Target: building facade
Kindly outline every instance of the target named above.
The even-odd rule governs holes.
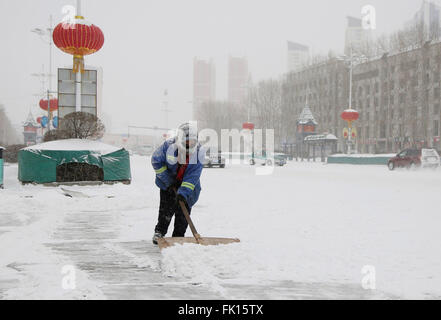
[[[307,64],[309,57],[309,47],[296,43],[288,41],[287,62],[287,71],[290,72],[294,72],[298,71]]]
[[[346,56],[351,56],[351,51],[354,53],[363,53],[364,49],[373,38],[372,31],[368,29],[363,28],[363,24],[361,19],[353,17],[347,16],[347,24],[345,38],[345,45],[344,52]]]
[[[422,48],[392,55],[386,54],[381,58],[354,67],[353,90],[353,105],[360,113],[360,120],[356,124],[359,135],[358,139],[359,151],[372,153],[395,152],[403,148],[411,146],[421,147],[425,146],[439,148],[440,122],[440,102],[441,43],[427,44]]]
[[[200,106],[205,102],[212,101],[216,99],[216,70],[215,65],[212,59],[208,60],[202,60],[194,57],[193,68],[193,114],[196,118],[197,111]]]
[[[383,153],[396,152],[407,147],[433,147],[440,150],[441,96],[441,43],[428,43],[422,48],[396,54],[386,54],[381,57],[355,66],[353,70],[352,107],[360,113],[360,119],[354,123],[357,132],[356,145],[357,151],[363,153]],[[308,96],[309,106],[318,124],[317,132],[331,133],[339,138],[338,151],[343,153],[346,149],[342,131],[346,125],[340,116],[349,104],[349,70],[347,61],[332,58],[326,62],[309,67],[299,72],[288,74],[284,85],[283,102],[288,110],[299,115]]]
[[[438,5],[431,1],[423,0],[420,10],[416,13],[412,19],[406,23],[406,27],[411,27],[422,24],[424,26],[427,39],[425,40],[439,40],[441,33],[441,6]]]
[[[305,68],[298,72],[289,73],[285,78],[282,91],[282,105],[285,114],[288,114],[282,118],[287,119],[291,116],[296,117],[301,114],[307,103],[317,123],[316,132],[321,133],[331,133],[340,138],[339,150],[343,151],[344,144],[342,140],[344,124],[340,117],[341,112],[348,107],[349,99],[349,70],[346,63],[342,60],[334,58],[322,63]],[[291,135],[296,134],[291,131]]]
[[[250,83],[250,76],[248,66],[248,61],[246,57],[231,57],[230,55],[228,65],[228,101],[233,104],[237,106],[241,106],[245,101],[247,97]]]

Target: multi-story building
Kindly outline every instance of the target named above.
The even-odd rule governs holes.
[[[195,120],[197,116],[197,111],[200,106],[205,102],[212,101],[216,99],[216,71],[214,62],[210,59],[209,61],[194,58],[193,69],[193,112]]]
[[[373,37],[371,29],[367,29],[363,28],[363,24],[361,19],[353,17],[347,16],[347,23],[345,39],[345,45],[344,52],[346,56],[350,56],[351,52],[356,53],[362,54],[364,50]]]
[[[431,1],[423,0],[420,10],[416,13],[412,19],[406,23],[406,27],[411,27],[422,24],[424,27],[427,40],[436,40],[440,38],[441,32],[441,6],[438,5]]]
[[[427,146],[439,148],[440,122],[440,102],[441,43],[434,44],[427,44],[422,48],[396,54],[386,54],[381,58],[358,65],[354,69],[353,88],[353,105],[360,113],[360,119],[357,124],[359,133],[358,142],[360,152],[394,152],[404,147],[412,145],[419,146]]]
[[[379,58],[356,65],[353,70],[352,107],[360,113],[360,118],[354,125],[357,130],[357,151],[371,153],[395,152],[409,146],[426,146],[440,149],[441,95],[441,43],[427,43],[424,47],[396,54],[386,54]],[[347,62],[337,59],[332,59],[323,63],[311,66],[299,72],[289,74],[285,80],[283,101],[286,110],[290,110],[296,115],[300,114],[308,95],[309,106],[318,123],[317,132],[329,132],[339,137],[339,151],[344,151],[345,145],[342,132],[346,124],[339,116],[349,106],[349,71]]]
[[[298,71],[307,64],[309,57],[309,47],[308,47],[304,45],[288,41],[287,62],[287,71],[290,72],[294,72]]]
[[[294,127],[295,122],[307,103],[318,124],[316,130],[317,133],[331,133],[341,138],[339,148],[342,152],[344,146],[342,138],[344,124],[340,117],[341,112],[348,107],[349,99],[349,74],[347,64],[342,60],[334,58],[327,61],[305,68],[301,71],[288,74],[285,79],[283,86],[283,93],[282,102],[284,113],[287,115],[282,118],[292,124],[284,123],[284,128]],[[293,136],[296,132],[289,132],[288,135]]]
[[[228,66],[228,101],[233,104],[237,106],[242,106],[246,100],[249,89],[250,76],[248,68],[248,61],[246,57],[231,57],[230,55]]]

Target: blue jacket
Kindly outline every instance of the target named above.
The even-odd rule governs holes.
[[[162,190],[167,190],[176,180],[178,165],[177,159],[178,155],[178,149],[175,143],[176,138],[165,141],[152,155],[152,165],[156,173],[156,185]],[[178,190],[178,194],[182,195],[186,200],[187,204],[191,208],[195,205],[199,198],[201,190],[200,178],[203,168],[203,164],[199,161],[205,157],[204,151],[200,145],[197,146],[197,151],[190,155],[190,163],[185,172],[181,186]]]

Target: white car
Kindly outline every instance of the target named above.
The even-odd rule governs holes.
[[[433,168],[438,168],[440,165],[440,157],[438,153],[435,149],[422,149],[421,152],[421,166],[424,168],[428,167]]]

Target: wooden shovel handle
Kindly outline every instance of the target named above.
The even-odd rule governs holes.
[[[179,202],[180,206],[183,213],[189,225],[195,239],[196,239],[197,243],[200,243],[200,240],[202,240],[202,238],[198,233],[193,223],[189,214],[186,206],[184,202],[180,201]]]
[[[196,239],[197,243],[201,243],[200,242],[202,239],[201,235],[199,235],[193,223],[189,213],[186,206],[184,202],[180,201],[179,202],[180,206],[183,213],[189,225],[195,239]],[[175,187],[174,190],[176,195],[177,195],[177,191]]]

